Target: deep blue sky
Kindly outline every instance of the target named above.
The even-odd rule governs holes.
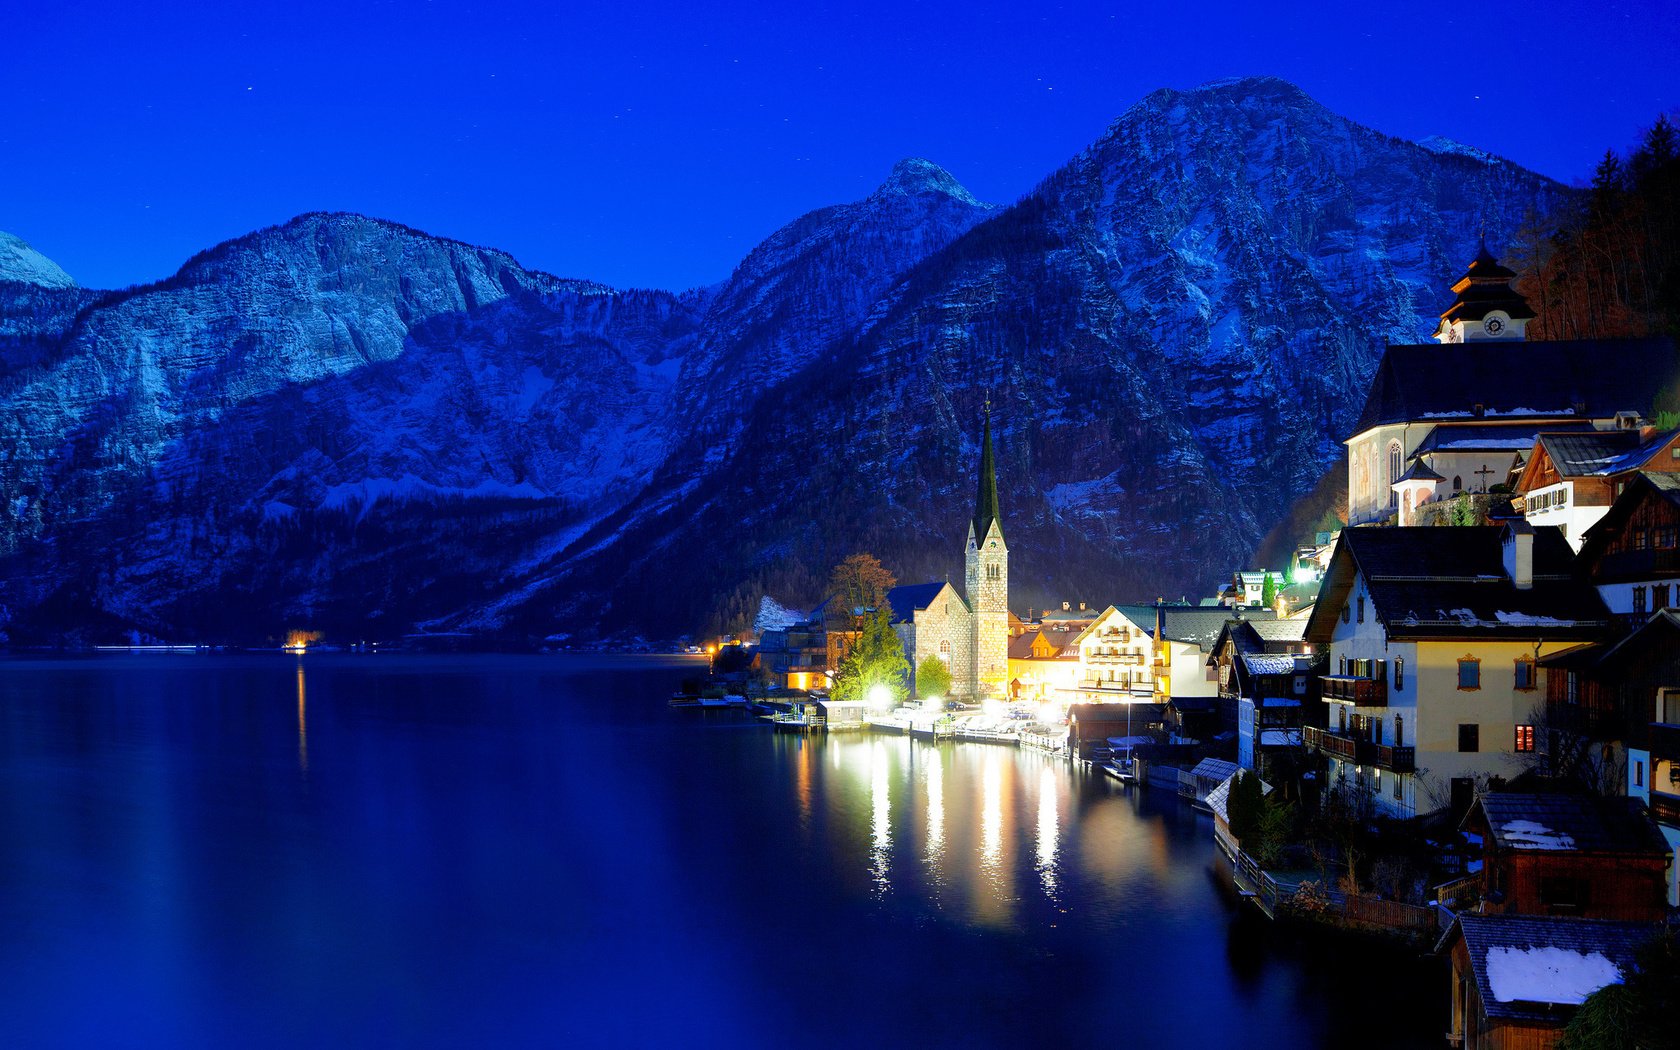
[[[1672,0],[1353,4],[1145,3],[1110,4],[849,2],[566,4],[298,0],[167,4],[0,0],[0,229],[21,235],[89,286],[116,286],[164,277],[196,250],[311,209],[353,210],[510,251],[528,266],[614,284],[676,288],[717,281],[763,236],[809,208],[863,196],[905,155],[939,161],[984,200],[1011,201],[1099,135],[1108,123],[1150,90],[1264,72],[1292,80],[1332,109],[1402,138],[1441,134],[1487,149],[1566,182],[1583,180],[1606,147],[1624,148],[1659,113],[1680,107],[1680,6]]]

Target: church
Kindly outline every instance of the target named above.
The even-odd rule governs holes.
[[[1008,683],[1009,614],[1008,605],[1008,547],[1002,532],[988,402],[984,426],[975,513],[969,524],[965,548],[965,580],[961,594],[948,580],[895,587],[887,595],[893,623],[914,672],[931,655],[945,662],[951,675],[950,696],[971,699],[1006,696]]]
[[[1525,332],[1535,313],[1511,284],[1518,274],[1499,264],[1484,245],[1462,278],[1451,287],[1456,299],[1441,316],[1432,344],[1387,346],[1353,435],[1348,438],[1348,524],[1422,524],[1424,507],[1464,493],[1484,493],[1510,482],[1513,468],[1541,433],[1590,433],[1636,427],[1657,413],[1659,397],[1680,389],[1680,364],[1673,342],[1666,338],[1530,341]]]

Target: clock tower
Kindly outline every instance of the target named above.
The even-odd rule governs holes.
[[[1493,340],[1520,340],[1524,338],[1527,323],[1536,316],[1521,295],[1509,286],[1518,274],[1498,263],[1488,250],[1484,241],[1477,256],[1461,279],[1451,287],[1458,299],[1442,315],[1434,337],[1441,344],[1455,344]]]

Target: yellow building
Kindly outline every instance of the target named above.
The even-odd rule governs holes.
[[[1573,575],[1572,550],[1555,527],[1534,528],[1519,520],[1501,526],[1344,529],[1306,632],[1306,642],[1330,648],[1330,672],[1320,680],[1329,724],[1305,730],[1306,742],[1328,757],[1329,785],[1369,792],[1377,813],[1406,818],[1450,805],[1467,807],[1472,794],[1492,777],[1509,778],[1537,764],[1538,729],[1545,700],[1536,659],[1599,635],[1610,617],[1596,591]]]

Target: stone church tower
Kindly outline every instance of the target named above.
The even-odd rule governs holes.
[[[965,593],[971,610],[973,669],[976,696],[1006,696],[1008,691],[1008,549],[1001,528],[998,493],[990,424],[990,406],[987,402],[975,516],[971,522],[966,545]]]

